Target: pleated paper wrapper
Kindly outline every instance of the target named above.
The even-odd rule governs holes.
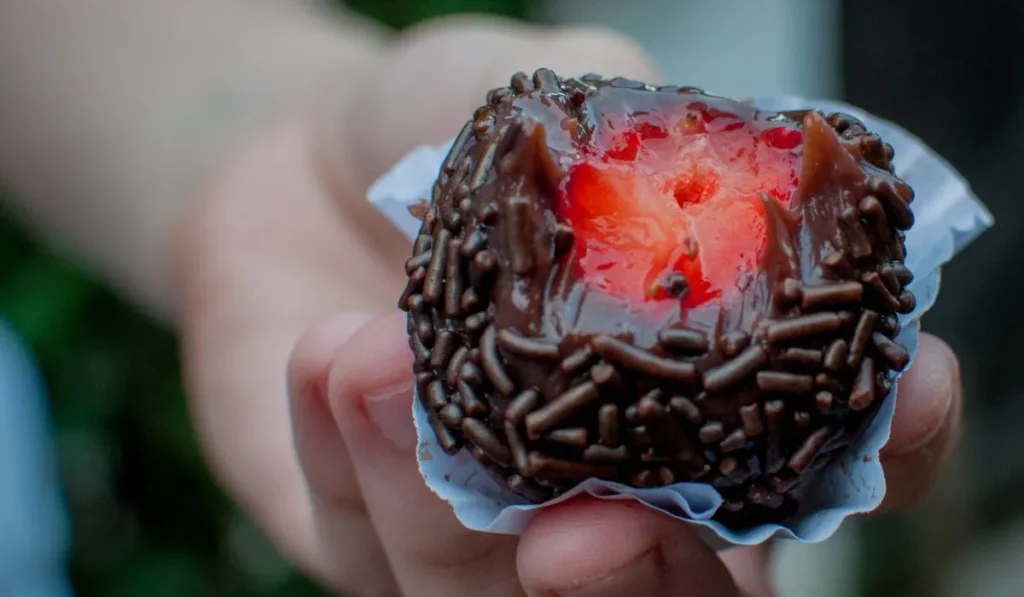
[[[712,518],[724,501],[714,487],[704,483],[676,483],[665,487],[642,489],[593,478],[543,504],[532,504],[507,488],[464,450],[450,456],[439,446],[420,400],[413,400],[413,415],[419,439],[418,467],[431,491],[450,504],[461,523],[472,530],[504,534],[520,534],[538,510],[585,493],[602,499],[635,501],[696,526],[701,537],[715,548],[758,544],[777,537],[812,543],[828,539],[850,515],[872,511],[881,503],[887,489],[878,453],[889,438],[896,401],[897,383],[860,439],[822,470],[805,497],[798,512],[784,524],[765,524],[740,530],[730,529]],[[896,125],[840,102],[784,96],[761,96],[752,101],[759,108],[775,111],[817,109],[824,113],[841,112],[857,117],[895,149],[894,165],[897,175],[914,189],[914,225],[906,236],[906,264],[916,277],[910,286],[918,301],[915,311],[901,317],[902,329],[896,340],[910,351],[911,361],[916,357],[921,316],[935,303],[940,287],[940,268],[993,223],[993,217],[954,168],[917,138]],[[431,190],[450,147],[450,142],[437,146],[422,146],[410,152],[368,190],[368,199],[410,239],[417,236],[421,223],[409,213],[408,206],[430,197]]]

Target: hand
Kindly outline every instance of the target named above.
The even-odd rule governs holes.
[[[291,362],[293,406],[300,450],[313,484],[351,488],[351,479],[343,478],[335,465],[337,454],[317,450],[326,435],[342,434],[366,508],[400,586],[411,595],[516,595],[523,588],[531,595],[615,596],[620,595],[767,596],[772,594],[766,570],[768,546],[732,549],[719,556],[702,544],[687,525],[632,503],[579,499],[543,511],[520,538],[475,533],[464,529],[447,506],[429,491],[416,468],[415,434],[411,419],[412,358],[406,342],[404,316],[395,313],[370,320],[352,334],[350,319],[342,317],[313,330],[303,338]],[[940,340],[924,334],[915,364],[901,379],[892,437],[882,454],[889,489],[882,510],[905,507],[913,503],[932,482],[956,441],[960,412],[960,388],[956,358]],[[325,430],[320,419],[329,408],[338,427]],[[340,529],[339,543],[344,543],[346,529]]]
[[[632,594],[668,594],[681,583],[718,595],[736,594],[737,584],[751,594],[765,594],[764,549],[732,551],[719,560],[694,539],[688,527],[632,505],[580,501],[544,512],[521,539],[469,533],[423,484],[416,469],[410,421],[409,361],[401,318],[392,307],[402,285],[402,263],[410,251],[408,243],[364,203],[364,188],[411,146],[448,139],[481,101],[487,88],[504,84],[511,72],[545,66],[573,75],[591,71],[657,80],[635,45],[609,34],[585,30],[559,31],[475,20],[462,20],[420,27],[380,53],[360,80],[344,82],[345,92],[334,102],[299,114],[255,137],[221,168],[180,228],[176,245],[183,320],[184,361],[197,427],[215,470],[227,488],[287,554],[331,587],[362,595],[418,595],[613,594],[647,572]],[[910,501],[930,482],[955,434],[959,388],[953,356],[934,339],[924,339],[916,367],[905,378],[888,466],[915,473],[889,490],[898,503]]]

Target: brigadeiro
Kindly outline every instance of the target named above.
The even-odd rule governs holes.
[[[440,445],[450,453],[466,448],[512,490],[533,502],[543,502],[592,477],[646,488],[685,482],[710,483],[725,499],[715,518],[734,529],[781,521],[795,512],[817,472],[864,431],[910,358],[897,342],[898,316],[915,308],[903,235],[913,224],[911,188],[893,174],[893,149],[852,116],[811,111],[774,112],[686,87],[652,87],[632,80],[594,76],[566,80],[542,69],[531,77],[516,73],[508,87],[493,90],[458,136],[439,173],[406,269],[410,280],[399,304],[406,311],[418,392]]]

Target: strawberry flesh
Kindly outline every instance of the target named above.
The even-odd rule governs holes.
[[[589,287],[621,299],[639,310],[669,306],[694,307],[735,296],[740,280],[759,267],[767,244],[762,192],[789,206],[798,182],[803,135],[794,124],[741,115],[696,102],[653,112],[605,116],[560,189],[558,213],[576,232],[575,249],[577,274]],[[677,286],[667,282],[684,275],[689,290],[680,295]]]

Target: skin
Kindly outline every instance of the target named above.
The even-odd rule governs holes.
[[[768,546],[711,553],[685,525],[630,504],[580,500],[543,511],[520,538],[467,532],[423,483],[416,469],[411,415],[410,359],[402,316],[392,307],[403,283],[402,264],[411,246],[363,200],[366,187],[413,145],[447,139],[482,100],[485,90],[503,84],[512,72],[546,66],[565,73],[602,72],[657,82],[657,74],[635,43],[606,32],[587,29],[544,29],[481,19],[439,20],[390,39],[339,16],[296,19],[287,33],[267,21],[222,76],[259,81],[265,63],[253,58],[269,45],[284,74],[303,64],[308,76],[293,76],[268,87],[294,90],[253,112],[261,115],[219,130],[216,118],[175,144],[203,157],[199,168],[174,151],[141,157],[129,151],[84,173],[74,170],[47,177],[38,163],[0,143],[0,171],[21,192],[12,207],[47,238],[57,238],[143,307],[178,326],[196,428],[213,470],[226,488],[293,560],[330,588],[356,595],[612,595],[771,596],[766,570]],[[961,394],[956,358],[940,340],[924,334],[916,362],[901,382],[893,435],[883,455],[889,487],[884,510],[914,504],[939,473],[959,433]],[[90,147],[103,146],[114,133],[141,144],[145,109],[121,116],[138,127],[125,126],[99,102],[98,114],[112,126],[81,134],[93,143],[61,145],[62,158],[88,160]],[[195,35],[191,44],[214,43],[254,14],[237,2],[216,2],[224,27]],[[171,4],[125,3],[126,19],[159,32]],[[197,113],[207,88],[198,77],[177,82],[179,112]],[[30,2],[0,9],[0,39],[4,39],[6,23],[36,24]],[[101,26],[66,18],[59,24],[103,47]],[[133,168],[135,159],[184,168],[188,185],[162,175],[164,167]],[[0,124],[32,106],[0,94]],[[157,36],[139,35],[134,49],[145,58]],[[182,58],[178,68],[206,72],[208,61]],[[94,98],[98,92],[87,85],[59,97]],[[146,234],[118,232],[126,222],[145,224]],[[329,48],[339,60],[308,67]],[[131,185],[114,184],[121,171],[141,179]],[[291,46],[264,43],[268,36],[296,42]],[[303,45],[316,31],[324,46]],[[201,4],[184,3],[194,18]],[[66,187],[83,190],[69,198]],[[401,110],[414,99],[415,111]]]

